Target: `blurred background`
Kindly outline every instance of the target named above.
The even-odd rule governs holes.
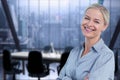
[[[106,44],[109,46],[119,20],[120,16],[120,1],[118,0],[83,0],[85,1],[79,0],[7,0],[14,25],[15,31],[17,35],[17,37],[19,41],[19,45],[21,49],[21,50],[30,49],[44,49],[44,47],[50,45],[52,42],[56,50],[61,50],[68,46],[74,46],[72,47],[78,46],[82,41],[83,43],[84,38],[82,35],[80,28],[82,18],[85,10],[90,4],[95,3],[99,3],[105,6],[110,11],[110,15],[111,19],[110,20],[110,24],[108,28],[103,34],[103,40],[104,38]],[[12,50],[17,49],[15,46],[15,42],[14,35],[10,34],[12,33],[12,29],[10,29],[7,19],[2,5],[0,1],[0,46],[0,50],[2,50],[4,48],[9,48]],[[118,36],[114,46],[114,48],[120,48],[119,36]]]
[[[84,38],[81,32],[81,31],[80,27],[82,18],[85,10],[89,5],[94,3],[98,3],[105,6],[109,11],[110,13],[110,23],[108,28],[102,35],[103,38],[105,42],[114,52],[114,53],[118,52],[118,62],[120,59],[119,60],[120,52],[120,34],[119,36],[120,28],[120,0],[7,0],[7,2],[10,12],[11,13],[2,6],[6,6],[0,1],[0,53],[1,53],[3,49],[8,49],[14,52],[15,51],[20,51],[39,50],[44,50],[47,46],[51,46],[52,45],[56,51],[62,51],[67,47],[75,47],[79,45],[84,41]],[[11,27],[11,21],[14,23]],[[12,19],[9,18],[11,15]],[[120,62],[117,63],[120,64]]]

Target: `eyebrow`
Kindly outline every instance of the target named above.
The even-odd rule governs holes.
[[[87,15],[85,15],[85,17],[90,17]]]
[[[101,22],[101,20],[96,18],[94,19]],[[90,18],[88,15],[85,15],[85,17],[89,17]]]

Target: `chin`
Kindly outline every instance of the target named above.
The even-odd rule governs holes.
[[[85,38],[91,39],[92,38],[94,37],[92,35],[88,35],[84,34]]]

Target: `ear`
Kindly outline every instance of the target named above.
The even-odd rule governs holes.
[[[105,31],[107,29],[108,25],[109,24],[105,24],[103,27],[102,31]]]

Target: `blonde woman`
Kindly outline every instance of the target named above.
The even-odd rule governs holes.
[[[108,48],[101,37],[101,33],[104,31],[105,31],[109,24],[109,13],[107,9],[103,6],[99,4],[92,4],[86,9],[85,14],[82,21],[81,25],[81,29],[83,34],[85,38],[85,40],[83,44],[78,47],[75,48],[71,51],[66,63],[60,72],[59,76],[58,76],[57,80],[114,80],[114,69],[115,65],[114,60],[114,55],[112,51]]]

